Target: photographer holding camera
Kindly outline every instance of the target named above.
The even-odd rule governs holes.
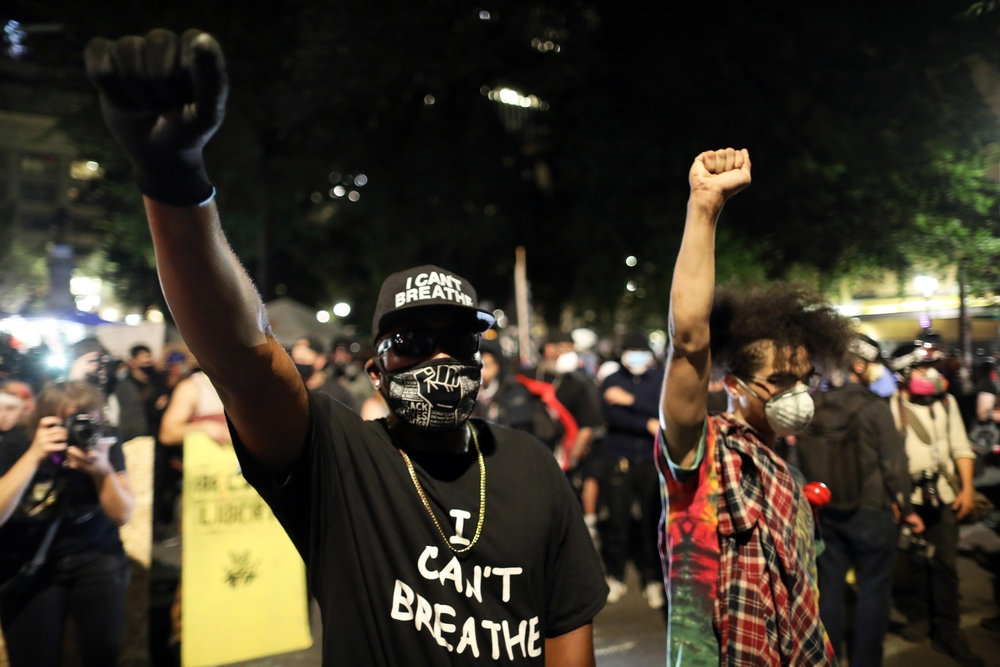
[[[939,349],[928,343],[919,341],[899,347],[892,355],[890,367],[897,375],[900,390],[890,403],[897,428],[903,433],[913,487],[911,501],[926,527],[923,537],[927,544],[918,539],[908,551],[913,591],[911,606],[907,611],[909,624],[900,634],[906,639],[919,642],[930,633],[935,648],[949,655],[962,665],[975,666],[984,664],[982,659],[971,651],[959,630],[958,577],[957,569],[958,523],[974,509],[973,477],[975,454],[970,446],[956,400],[947,393],[948,383],[935,366],[943,356]]]
[[[17,445],[0,444],[0,618],[11,666],[55,667],[59,663],[63,629],[67,616],[73,615],[80,659],[84,667],[115,666],[121,649],[129,567],[117,529],[131,517],[134,500],[120,444],[112,437],[105,437],[102,425],[103,398],[98,390],[87,382],[73,381],[48,386],[41,394],[29,430],[33,440]]]

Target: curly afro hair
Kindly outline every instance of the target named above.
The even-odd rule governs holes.
[[[831,367],[842,364],[854,333],[847,318],[840,315],[821,294],[807,287],[783,283],[773,283],[765,287],[742,291],[726,288],[717,291],[710,316],[711,338],[710,347],[715,370],[741,377],[753,376],[763,364],[768,341],[772,342],[779,353],[787,354],[800,347],[806,347],[813,365]]]

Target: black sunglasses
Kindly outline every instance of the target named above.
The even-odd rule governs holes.
[[[413,358],[430,356],[439,348],[457,359],[471,359],[479,350],[480,334],[472,332],[448,330],[417,329],[401,331],[391,335],[379,343],[377,350],[379,355],[384,355],[391,349],[397,356]]]

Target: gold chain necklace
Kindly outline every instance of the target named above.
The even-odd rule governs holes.
[[[469,544],[461,549],[455,549],[445,534],[433,511],[423,490],[418,480],[415,470],[409,457],[402,449],[398,449],[404,460],[413,483],[426,510],[448,548],[457,554],[469,551],[477,542],[481,534],[485,513],[486,489],[486,473],[484,459],[478,441],[476,429],[469,423],[472,440],[477,453],[480,471],[480,508],[478,522],[474,536]]]

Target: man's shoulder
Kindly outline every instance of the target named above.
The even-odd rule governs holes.
[[[361,416],[335,397],[320,390],[309,390],[309,397],[310,413],[309,417],[313,436],[322,438],[333,429],[347,435],[348,442],[352,440],[351,435],[356,435],[358,439],[386,433],[384,419],[369,421],[362,420]]]

